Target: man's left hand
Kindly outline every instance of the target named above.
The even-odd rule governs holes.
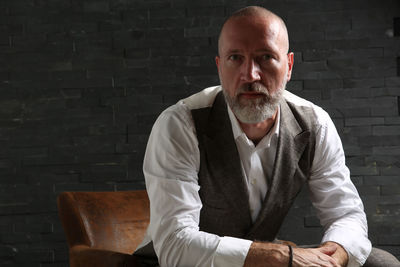
[[[321,247],[328,246],[334,246],[336,247],[336,251],[330,256],[332,257],[336,260],[339,265],[344,267],[347,266],[348,262],[348,254],[344,248],[339,244],[335,242],[328,241],[321,245]]]

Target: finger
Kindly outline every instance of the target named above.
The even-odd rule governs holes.
[[[324,254],[330,256],[334,254],[336,252],[337,248],[336,246],[332,245],[328,245],[326,246],[325,246],[318,248],[319,251]]]
[[[333,258],[332,257],[325,254],[324,253],[322,257],[319,258],[322,260],[326,263],[328,263],[328,266],[331,266],[340,267],[340,264]]]
[[[336,261],[329,259],[325,259],[319,258],[318,261],[316,261],[317,266],[326,267],[340,267],[340,266]]]

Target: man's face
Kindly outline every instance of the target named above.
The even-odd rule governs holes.
[[[293,53],[287,54],[288,43],[286,31],[276,18],[259,16],[251,17],[243,17],[233,18],[225,24],[221,34],[219,46],[219,56],[216,57],[216,62],[221,83],[225,97],[232,110],[238,119],[244,123],[257,123],[272,117],[276,112],[280,98],[287,82],[290,78],[293,64]]]

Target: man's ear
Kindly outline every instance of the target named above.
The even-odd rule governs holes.
[[[294,60],[294,54],[295,53],[291,52],[287,54],[288,60],[288,67],[287,80],[288,82],[291,78],[292,70],[293,70]]]
[[[220,57],[217,55],[215,58],[216,65],[219,70],[219,65]]]

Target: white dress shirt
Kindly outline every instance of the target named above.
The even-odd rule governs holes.
[[[243,174],[247,181],[249,196],[249,201],[252,220],[254,223],[262,207],[262,204],[267,191],[267,177],[271,177],[274,164],[275,156],[279,133],[280,115],[280,109],[278,109],[278,113],[276,117],[276,122],[266,136],[255,146],[253,142],[248,138],[241,128],[235,116],[228,105],[228,113],[231,121],[233,134],[238,151],[242,166]]]
[[[243,265],[252,241],[228,236],[221,237],[214,234],[199,231],[199,220],[202,203],[199,195],[198,174],[200,163],[200,155],[194,122],[191,115],[191,109],[211,106],[216,95],[222,89],[218,86],[208,88],[186,99],[180,101],[163,112],[154,124],[147,146],[143,167],[150,204],[150,223],[145,238],[139,248],[152,241],[161,266],[215,266],[238,267]],[[284,96],[287,101],[297,105],[304,105],[313,109],[317,118],[318,131],[316,137],[315,155],[308,184],[310,191],[310,197],[325,231],[322,242],[331,241],[341,244],[349,254],[349,266],[359,266],[364,263],[371,250],[371,244],[367,237],[367,224],[362,202],[349,176],[349,171],[345,164],[345,159],[341,142],[334,125],[328,114],[314,104],[285,91]],[[247,180],[251,213],[253,222],[260,211],[263,199],[267,191],[266,177],[271,176],[279,134],[279,125],[280,111],[272,129],[256,146],[249,140],[240,127],[232,112],[228,107],[228,112],[235,140],[241,161],[243,173]]]

